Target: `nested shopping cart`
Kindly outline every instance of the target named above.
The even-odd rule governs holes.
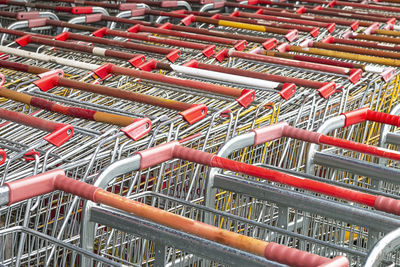
[[[205,202],[207,207],[212,207],[245,218],[279,227],[330,244],[334,250],[322,248],[304,243],[304,247],[323,253],[345,253],[352,265],[362,265],[366,260],[368,252],[380,238],[398,227],[384,220],[393,220],[398,221],[398,216],[392,216],[386,213],[366,209],[365,199],[374,195],[378,199],[391,198],[393,204],[399,201],[399,197],[371,188],[362,188],[356,183],[339,182],[290,170],[285,166],[287,161],[304,157],[304,148],[298,147],[291,152],[284,149],[285,142],[278,138],[283,136],[315,142],[322,139],[319,133],[312,133],[302,130],[296,130],[282,123],[258,129],[246,134],[230,139],[218,152],[218,156],[225,157],[242,162],[249,162],[256,166],[277,171],[266,179],[271,179],[270,183],[237,174],[237,172],[245,172],[244,168],[232,164],[234,170],[229,172],[216,168],[210,170],[207,179],[208,184],[205,194]],[[389,202],[381,206],[378,201],[366,205],[371,205],[379,210],[388,211]],[[384,259],[390,262],[398,262],[398,254],[395,250]],[[323,182],[337,188],[331,190],[323,189],[324,185],[310,186],[315,182]],[[314,194],[295,188],[302,184],[307,185],[308,189],[320,193]],[[294,175],[286,181],[290,187],[279,186],[285,182],[285,175]],[[261,170],[253,171],[251,176],[260,176]],[[342,195],[341,188],[346,188],[352,190]],[[286,242],[294,242],[302,247],[302,243],[292,240]],[[343,197],[347,198],[350,202],[339,201]],[[361,193],[360,198],[350,199],[358,195],[357,191]],[[332,145],[341,143],[337,139]],[[328,194],[332,197],[323,197]],[[211,216],[208,220],[213,221]]]

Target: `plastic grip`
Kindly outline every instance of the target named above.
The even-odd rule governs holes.
[[[283,129],[288,126],[289,126],[287,122],[281,122],[276,124],[252,130],[255,134],[254,140],[254,144],[255,146],[261,144],[281,138],[283,134]]]
[[[344,256],[337,256],[327,263],[317,266],[320,267],[347,267],[349,266],[349,262],[347,258]]]
[[[10,191],[9,196],[9,201],[8,205],[15,203],[34,197],[54,191],[54,182],[56,177],[65,175],[63,170],[57,169],[59,170],[54,170],[41,174],[17,180],[4,184],[8,186]]]
[[[95,194],[96,192],[99,188],[81,181],[66,177],[65,175],[59,175],[55,178],[54,183],[54,190],[61,190],[68,193],[78,196],[85,199],[90,200],[95,202]]]
[[[151,148],[138,152],[137,152],[141,157],[140,166],[140,170],[146,169],[147,168],[165,162],[165,161],[173,159],[173,153],[175,146],[179,144],[178,141],[175,141],[164,144]]]
[[[268,244],[265,250],[265,258],[271,260],[291,266],[296,267],[315,267],[329,262],[330,259],[296,249],[292,248],[272,242]]]
[[[398,215],[400,215],[400,200],[395,199],[383,196],[377,196],[377,197],[374,203],[374,208],[378,210],[393,214]]]
[[[395,126],[400,126],[400,116],[392,115],[387,113],[379,112],[371,110],[367,110],[367,118],[368,120],[378,122]]]
[[[346,117],[345,127],[355,124],[363,122],[367,120],[396,126],[400,126],[400,116],[393,115],[385,113],[375,111],[371,110],[368,108],[362,108],[360,109],[359,109],[348,112],[341,114]]]
[[[300,140],[317,144],[319,144],[319,141],[321,134],[316,132],[313,132],[305,130],[292,127],[288,125],[289,126],[284,127],[283,131],[283,135],[287,137],[289,137]]]
[[[208,166],[211,166],[212,158],[213,160],[214,155],[204,152],[185,147],[178,145],[177,144],[174,148],[173,153],[174,158],[178,158]]]

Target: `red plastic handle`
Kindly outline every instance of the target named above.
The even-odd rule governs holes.
[[[372,121],[391,125],[396,126],[400,126],[400,116],[393,115],[381,112],[374,111],[368,108],[363,108],[359,109],[344,113],[341,115],[344,115],[346,119],[345,123],[345,127],[366,121]]]

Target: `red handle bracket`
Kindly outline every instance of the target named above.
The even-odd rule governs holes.
[[[324,97],[322,98],[326,99],[330,96],[336,92],[336,84],[333,82],[329,82],[327,83],[326,83],[321,87],[318,89],[317,90],[321,97]]]
[[[68,124],[60,124],[60,126],[56,130],[49,134],[44,137],[43,139],[52,144],[58,147],[65,143],[67,141],[73,136],[74,130],[72,126]]]
[[[296,85],[293,83],[285,83],[283,86],[282,90],[279,93],[279,94],[283,99],[287,100],[289,99],[295,94],[296,90]]]
[[[59,75],[55,74],[54,75],[50,75],[46,77],[39,79],[33,82],[36,86],[40,88],[40,90],[44,91],[45,92],[53,88],[58,85],[58,82],[61,77]]]
[[[189,26],[191,24],[195,21],[195,18],[193,14],[192,14],[188,16],[187,16],[180,21],[186,26]]]
[[[100,37],[100,38],[106,35],[107,35],[107,33],[109,29],[106,27],[102,27],[104,28],[101,28],[93,32],[92,35],[96,37]]]
[[[38,157],[40,156],[39,152],[35,151],[36,150],[32,150],[30,151],[26,153],[25,153],[23,157],[25,161],[33,161],[35,160],[35,156],[39,156]]]
[[[23,47],[30,43],[32,35],[25,35],[16,39],[15,40],[16,43],[22,47]]]
[[[239,40],[235,43],[234,47],[237,51],[241,51],[245,49],[247,46],[247,41],[245,40]]]
[[[255,92],[254,90],[244,89],[242,92],[241,96],[236,99],[236,100],[242,107],[247,108],[255,99]]]
[[[269,51],[270,50],[276,47],[277,45],[277,39],[275,38],[271,38],[262,43],[262,45],[265,49]]]
[[[180,56],[181,54],[180,50],[176,49],[172,51],[168,54],[167,54],[166,58],[171,62],[175,62]]]
[[[69,39],[69,35],[70,33],[68,32],[64,32],[54,37],[55,40],[61,41],[65,41]]]
[[[216,51],[216,47],[215,45],[211,45],[206,48],[207,49],[202,50],[202,53],[205,57],[210,58]]]
[[[158,61],[153,59],[154,60],[152,60],[145,62],[138,67],[139,69],[143,71],[147,71],[149,72],[155,69],[156,67],[156,63],[157,65]]]
[[[190,125],[194,124],[194,123],[199,121],[204,118],[207,114],[207,109],[206,105],[202,104],[193,104],[190,108],[179,113]]]
[[[310,35],[315,38],[316,37],[318,36],[320,32],[320,28],[316,27],[315,27],[310,31]]]
[[[137,119],[132,123],[129,125],[125,127],[121,128],[121,131],[125,133],[128,137],[136,141],[145,135],[151,130],[152,126],[151,120],[148,118],[140,118],[142,119]]]
[[[294,29],[292,30],[290,30],[285,36],[286,39],[290,42],[294,41],[298,36],[298,30]]]
[[[215,58],[220,62],[221,62],[227,58],[228,56],[229,58],[229,51],[228,49],[224,49],[222,50],[215,55]]]
[[[349,80],[354,84],[355,84],[361,79],[362,75],[362,70],[360,69],[352,69],[350,72],[350,74],[348,78],[348,80]]]
[[[109,63],[107,63],[103,65],[94,70],[93,73],[97,75],[101,80],[104,80],[112,76],[112,70],[113,64]]]
[[[128,61],[133,67],[137,68],[142,64],[145,62],[145,55],[140,55],[140,54],[136,56],[129,60]]]

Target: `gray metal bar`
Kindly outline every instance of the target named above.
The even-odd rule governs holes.
[[[400,169],[391,168],[381,165],[359,160],[352,158],[342,156],[329,153],[316,152],[314,155],[314,163],[317,164],[328,167],[348,171],[352,173],[378,179],[386,182],[390,182],[396,184],[400,184]]]
[[[307,195],[290,190],[278,188],[267,184],[231,176],[221,174],[217,174],[214,178],[214,186],[218,188],[251,196],[261,200],[266,200],[271,201],[309,212],[316,213],[320,215],[341,220],[345,222],[367,227],[385,233],[400,227],[400,220],[395,216],[388,214],[375,211],[364,210],[360,208]]]
[[[93,207],[90,211],[90,219],[95,222],[117,229],[124,232],[140,236],[150,240],[155,240],[167,244],[173,244],[174,247],[180,249],[185,252],[192,253],[198,256],[210,259],[231,266],[264,266],[283,267],[283,265],[272,262],[258,256],[242,251],[214,242],[201,238],[161,225],[148,221],[136,216],[100,207]]]
[[[400,135],[395,133],[389,133],[391,132],[387,133],[386,138],[386,143],[396,145],[400,145]]]

